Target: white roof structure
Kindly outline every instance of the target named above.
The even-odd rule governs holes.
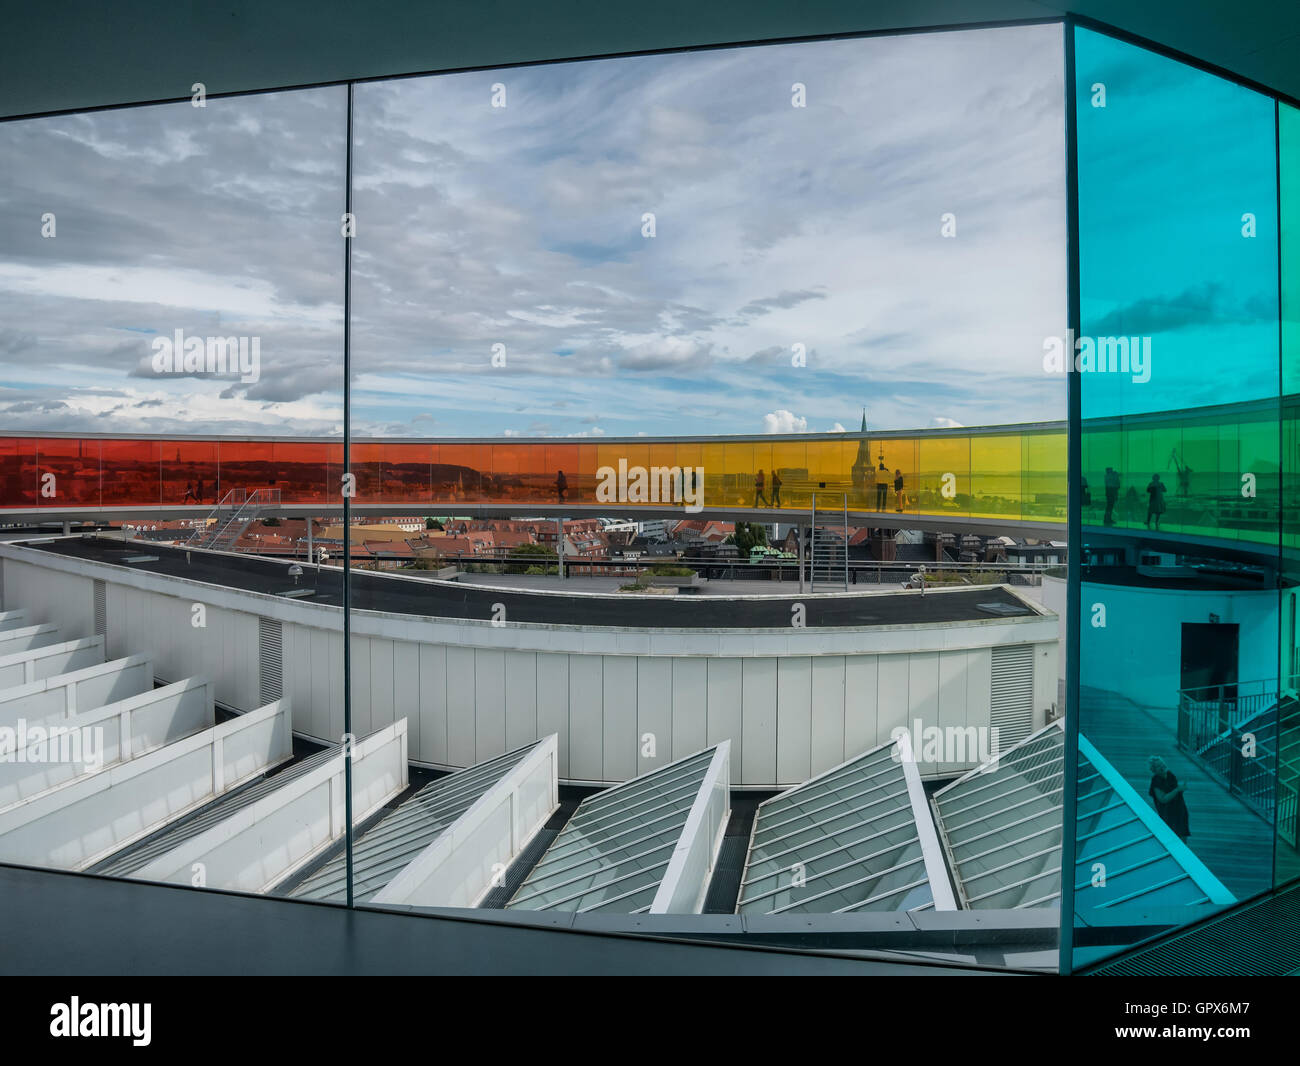
[[[729,741],[715,746],[585,799],[507,905],[508,908],[586,912],[642,913],[699,912],[729,814]]]
[[[737,906],[737,913],[779,914],[786,913],[955,909],[953,896],[906,734],[896,741],[874,749],[759,805]]]

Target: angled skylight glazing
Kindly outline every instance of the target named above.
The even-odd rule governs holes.
[[[719,745],[597,794],[584,801],[507,905],[508,908],[586,912],[648,913],[684,833],[691,812],[707,783]]]
[[[906,759],[906,743],[889,742],[759,805],[736,912],[740,913],[836,912],[922,910],[936,907],[936,893],[931,882],[931,870],[937,871],[937,901],[943,910],[954,907],[915,764]]]

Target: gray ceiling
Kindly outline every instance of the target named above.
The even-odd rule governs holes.
[[[59,4],[10,5],[0,43],[0,116],[185,97],[199,80],[210,94],[433,70],[776,38],[1060,16],[1068,11],[1116,26],[1235,72],[1295,98],[1300,98],[1300,2],[1296,0],[800,0],[658,0],[636,4],[621,0],[444,0],[438,4],[379,0],[360,5],[351,0],[231,0],[216,4],[170,0],[138,0],[128,5],[103,4],[101,0],[68,0]]]

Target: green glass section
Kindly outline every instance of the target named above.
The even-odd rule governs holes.
[[[1278,405],[1276,399],[1226,408],[1203,408],[1116,419],[1098,419],[1084,423],[1082,441],[1083,475],[1088,481],[1090,499],[1083,501],[1083,524],[1109,529],[1171,533],[1276,546],[1280,501]],[[1285,433],[1293,437],[1297,429],[1293,420],[1284,422]],[[1164,490],[1150,491],[1157,478]]]

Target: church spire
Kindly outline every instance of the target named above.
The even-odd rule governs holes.
[[[867,429],[866,412],[865,405],[862,410],[862,414],[861,427],[860,432],[865,433]]]

